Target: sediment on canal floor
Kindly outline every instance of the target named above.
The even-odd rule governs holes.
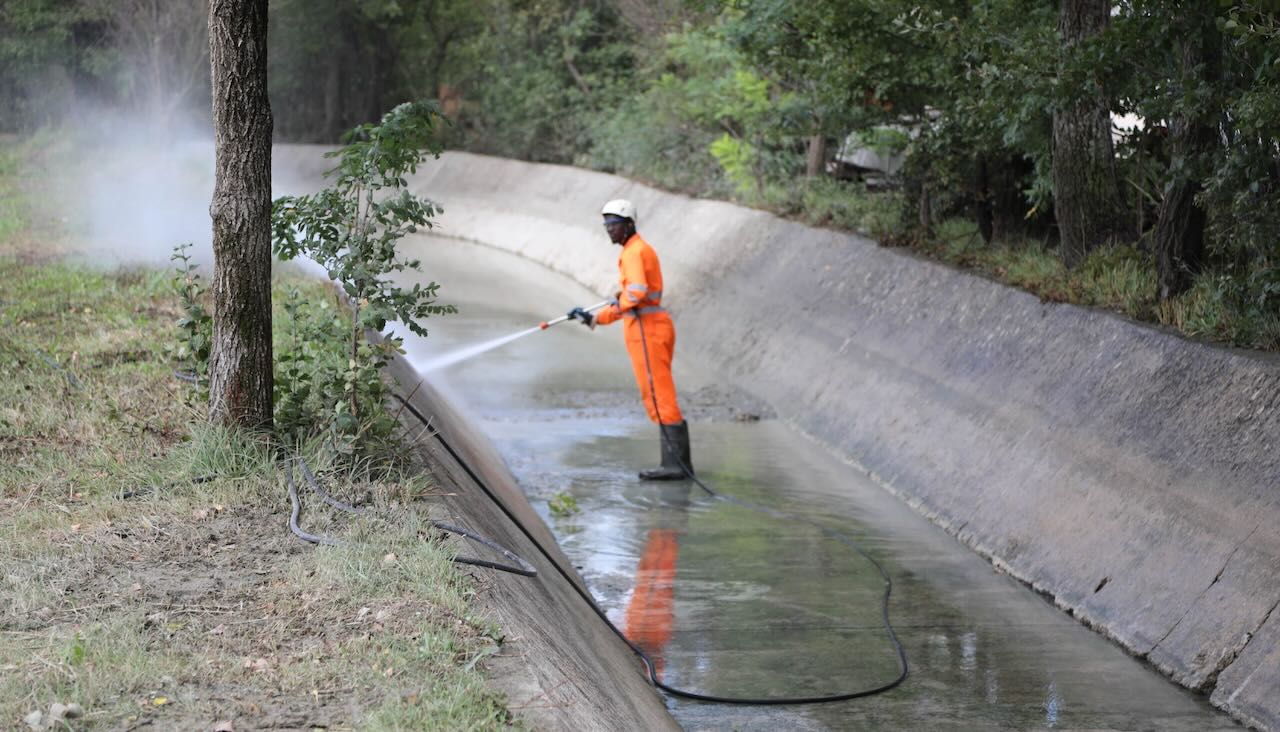
[[[538,730],[679,730],[655,689],[647,683],[637,658],[591,609],[572,587],[580,579],[490,443],[429,383],[423,381],[402,357],[391,363],[390,373],[402,386],[412,406],[399,412],[414,434],[422,435],[414,447],[436,476],[443,494],[432,498],[432,517],[470,529],[513,551],[537,568],[536,578],[477,568],[478,589],[475,601],[506,635],[501,652],[484,660],[487,674],[506,695],[513,714]],[[468,545],[459,552],[499,562],[508,561],[480,546]],[[414,412],[428,419],[429,427],[420,424]]]
[[[666,303],[679,325],[679,350],[718,367],[724,378],[771,403],[782,417],[872,473],[883,485],[973,548],[1184,685],[1210,693],[1211,702],[1254,727],[1280,731],[1280,465],[1280,362],[1272,356],[1210,346],[1104,312],[1040,301],[1029,294],[847,234],[808,227],[734,205],[667,194],[616,176],[450,152],[424,168],[411,185],[445,207],[437,232],[521,254],[607,295],[614,290],[616,255],[599,224],[599,206],[609,198],[630,197],[639,207],[639,230],[663,258]],[[276,153],[293,165],[316,154],[313,149],[291,148]]]

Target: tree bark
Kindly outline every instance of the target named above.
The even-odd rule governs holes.
[[[989,245],[992,241],[994,232],[993,215],[987,157],[984,155],[979,157],[977,164],[976,177],[975,216],[979,232],[985,244]]]
[[[806,167],[805,178],[811,178],[825,176],[826,168],[827,147],[825,134],[817,133],[808,138],[807,146]]]
[[[1194,200],[1203,187],[1197,172],[1199,158],[1213,149],[1219,108],[1186,110],[1170,121],[1173,175],[1161,203],[1155,228],[1155,249],[1159,300],[1165,300],[1183,293],[1191,288],[1194,276],[1202,267],[1205,249],[1204,236],[1207,214]],[[1219,78],[1220,38],[1210,12],[1205,23],[1195,24],[1190,33],[1181,35],[1181,72],[1187,83],[1213,85]],[[1195,18],[1195,9],[1188,13]]]
[[[1115,173],[1109,109],[1103,90],[1091,82],[1072,95],[1074,99],[1055,111],[1053,118],[1053,148],[1052,171],[1055,213],[1058,221],[1062,256],[1067,266],[1074,266],[1084,259],[1090,251],[1114,238],[1119,230],[1119,189]],[[1059,15],[1062,67],[1076,45],[1101,33],[1108,23],[1110,0],[1062,0]]]
[[[209,9],[209,33],[216,160],[214,192],[210,207],[213,229],[214,268],[213,283],[213,338],[210,363],[210,420],[215,423],[259,429],[270,428],[272,422],[271,265],[270,232],[270,169],[272,118],[267,92],[267,0],[212,0]]]
[[[323,91],[323,112],[321,128],[315,139],[330,143],[339,139],[343,130],[339,122],[339,108],[341,97],[340,60],[331,57],[327,62]]]
[[[978,218],[979,230],[989,241],[1002,242],[1013,242],[1030,234],[1037,226],[1027,218],[1030,203],[1024,192],[1028,186],[1028,180],[1034,172],[1034,167],[1024,156],[1007,153],[988,153],[979,160],[978,173]]]

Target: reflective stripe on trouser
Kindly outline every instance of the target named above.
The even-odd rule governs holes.
[[[654,396],[650,390],[649,374],[646,368],[645,352],[641,340],[641,325],[634,316],[625,320],[625,341],[643,403],[651,420],[660,424],[677,424],[684,420],[678,405],[676,391],[671,370],[675,344],[675,330],[670,316],[664,311],[640,316],[643,321],[644,336],[648,347],[648,364],[652,371],[653,388],[656,393],[657,409],[655,413]]]

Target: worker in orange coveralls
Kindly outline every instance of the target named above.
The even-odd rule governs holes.
[[[676,337],[672,318],[661,305],[663,279],[657,254],[636,231],[637,212],[633,202],[617,198],[606,203],[602,210],[605,226],[612,243],[623,246],[618,262],[621,288],[617,298],[594,316],[579,307],[568,312],[569,317],[579,319],[587,326],[608,325],[620,319],[624,321],[626,345],[643,402],[651,420],[659,425],[661,442],[661,464],[659,468],[641,471],[638,476],[644,480],[677,480],[693,475],[688,428],[680,410],[671,370]]]

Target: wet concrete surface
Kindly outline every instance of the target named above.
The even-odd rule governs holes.
[[[665,683],[708,695],[753,697],[838,694],[879,685],[896,676],[896,658],[880,619],[881,578],[869,562],[813,525],[839,530],[877,558],[894,579],[891,617],[912,665],[908,682],[884,695],[828,705],[764,707],[716,705],[669,698],[670,711],[686,729],[939,729],[1240,730],[1239,725],[1084,627],[965,548],[847,464],[772,417],[766,406],[714,381],[713,364],[689,364],[677,343],[676,380],[691,428],[695,467],[712,488],[795,516],[792,522],[711,498],[690,483],[642,484],[633,474],[658,460],[657,430],[643,417],[618,326],[591,331],[569,322],[431,375],[434,382],[467,407],[493,440],[612,620],[654,657]],[[430,338],[406,342],[410,358],[422,362],[454,349],[509,333],[599,299],[572,282],[510,255],[452,240],[420,237],[412,240],[410,255],[421,258],[429,277],[443,283],[440,300],[458,305],[461,313],[429,321]],[[561,495],[574,497],[577,513],[555,515],[548,502]]]

